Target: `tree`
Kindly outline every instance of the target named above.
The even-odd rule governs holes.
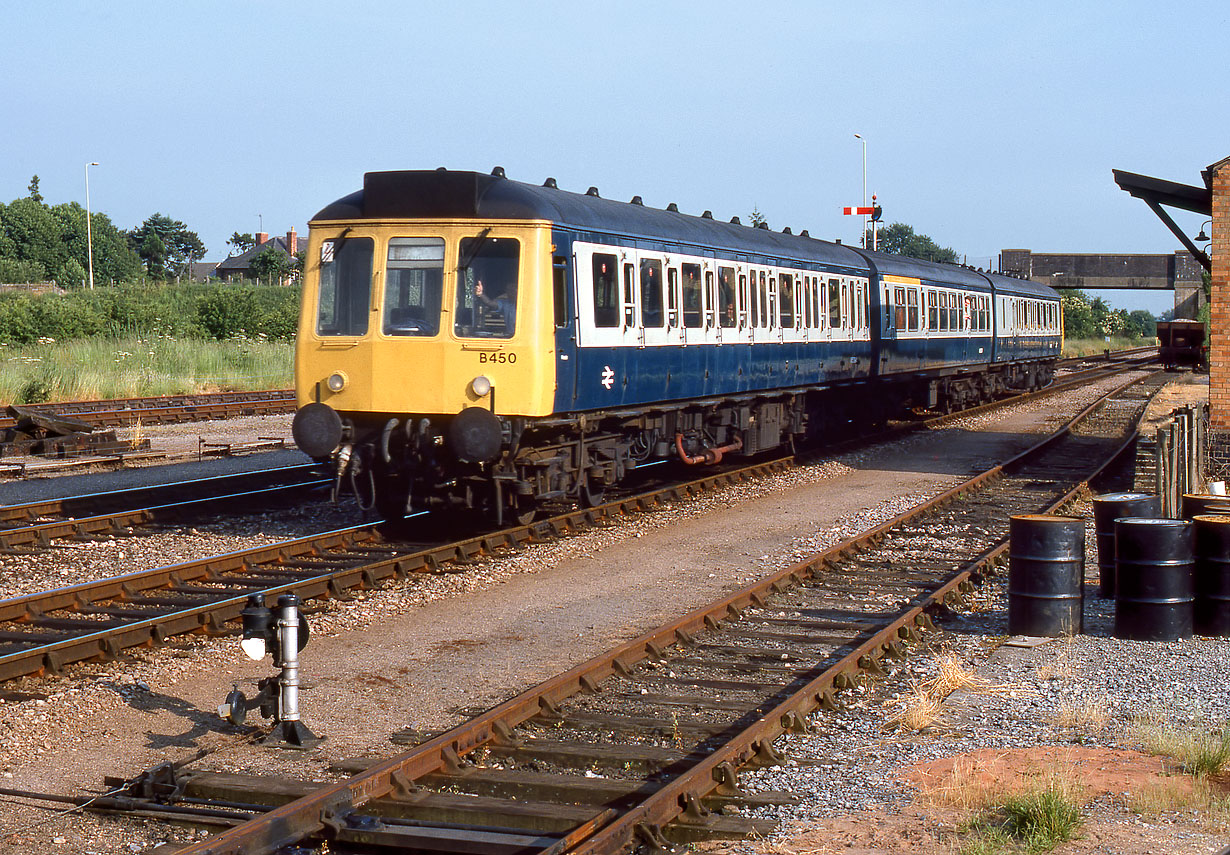
[[[1152,338],[1156,336],[1156,328],[1157,320],[1148,310],[1133,310],[1128,315],[1128,331],[1133,337]]]
[[[150,275],[154,275],[151,268],[151,256],[147,254],[147,247],[151,252],[161,244],[162,254],[157,266],[163,271],[158,276],[177,277],[187,274],[190,264],[204,257],[206,250],[198,235],[187,228],[185,224],[160,213],[156,213],[144,221],[141,226],[128,235],[129,244],[145,262]],[[156,243],[148,240],[152,234],[159,239]]]
[[[96,281],[105,283],[113,281],[129,281],[140,277],[142,270],[141,260],[128,245],[123,235],[105,214],[94,212],[89,215],[92,228],[93,260]],[[62,231],[62,238],[71,257],[88,270],[89,266],[85,209],[75,201],[51,207],[51,212],[60,224]]]
[[[44,202],[43,198],[39,189],[39,182],[40,180],[37,174],[34,174],[28,187],[29,193],[28,198],[36,202]]]
[[[255,246],[255,237],[250,233],[245,233],[241,234],[236,231],[227,242],[230,246],[234,247],[233,255],[241,254]]]
[[[1081,290],[1065,290],[1061,294],[1061,303],[1063,314],[1065,336],[1074,339],[1091,338],[1095,336],[1095,326],[1092,308],[1088,298]]]
[[[751,226],[756,228],[763,227],[768,228],[767,218],[759,211],[758,206],[754,206],[752,211],[749,217]]]
[[[167,250],[165,245],[156,231],[151,230],[145,234],[137,251],[145,263],[147,275],[153,278],[164,278],[166,270],[165,266]]]
[[[18,261],[34,262],[40,265],[47,274],[58,272],[69,258],[69,251],[64,239],[64,233],[62,225],[45,204],[27,197],[15,200],[0,210],[0,233],[5,237],[0,242],[5,250],[5,254]]]
[[[70,258],[65,264],[57,276],[57,283],[64,288],[79,288],[84,285],[87,277],[87,270],[74,258]]]
[[[266,282],[271,285],[284,279],[296,268],[295,260],[270,245],[251,258],[250,268],[255,279]]]
[[[928,236],[916,233],[911,226],[900,223],[894,223],[879,230],[876,240],[879,251],[936,262],[957,263],[958,259],[957,253],[952,248],[940,247]],[[866,246],[871,247],[873,243],[873,234],[869,230],[866,235]]]

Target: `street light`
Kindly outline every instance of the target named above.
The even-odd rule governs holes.
[[[855,132],[854,137],[862,142],[863,170],[863,197],[862,206],[867,208],[867,141],[859,134]],[[864,216],[863,227],[860,239],[860,245],[866,248],[867,216],[865,213]]]
[[[1201,225],[1200,233],[1195,237],[1195,241],[1200,242],[1205,242],[1211,240],[1210,236],[1205,233],[1204,226],[1207,225],[1211,228],[1211,224],[1212,220],[1210,219]]]
[[[89,281],[89,288],[93,290],[94,286],[92,248],[92,229],[90,211],[88,171],[90,166],[98,166],[99,162],[87,162],[84,167],[85,181],[86,210],[87,214],[87,257]]]

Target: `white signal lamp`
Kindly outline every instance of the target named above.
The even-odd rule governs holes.
[[[471,388],[474,394],[479,398],[487,396],[490,392],[492,387],[492,383],[490,379],[484,375],[480,375],[471,381]]]

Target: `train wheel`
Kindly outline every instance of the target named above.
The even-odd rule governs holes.
[[[533,522],[538,510],[536,502],[531,497],[517,496],[514,500],[511,510],[512,519],[519,525],[527,525]]]
[[[604,502],[605,496],[605,486],[599,483],[594,482],[586,475],[580,489],[580,502],[583,507],[590,508],[600,505]]]

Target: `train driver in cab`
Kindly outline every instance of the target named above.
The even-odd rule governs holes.
[[[486,335],[504,338],[511,337],[515,330],[516,294],[515,283],[510,283],[505,286],[493,285],[489,291],[480,278],[475,282],[474,291],[476,315],[476,330]]]

